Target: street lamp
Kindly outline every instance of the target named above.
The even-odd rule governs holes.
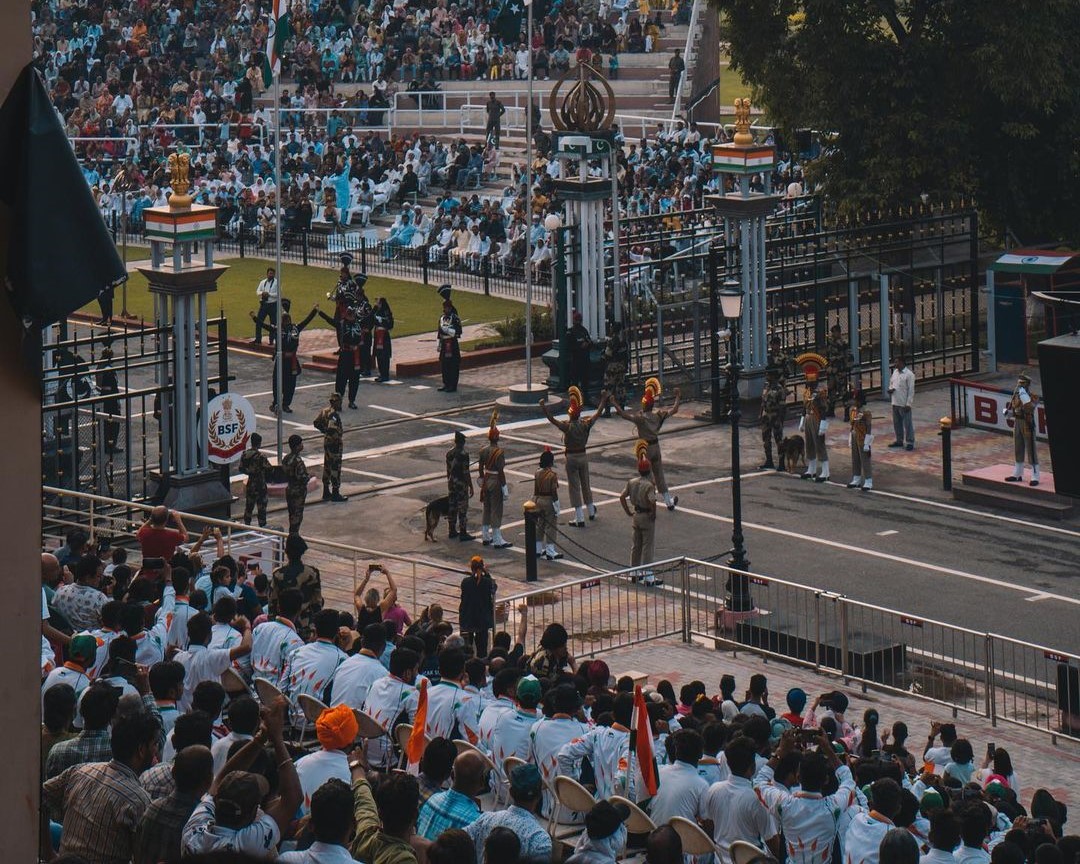
[[[738,282],[728,278],[718,293],[721,313],[727,321],[730,331],[728,373],[728,386],[730,397],[729,417],[731,430],[732,488],[733,526],[731,556],[727,563],[734,572],[730,573],[727,584],[729,595],[726,609],[732,612],[749,612],[754,606],[750,595],[748,578],[745,574],[751,564],[746,557],[742,527],[739,425],[741,414],[738,388],[739,376],[742,370],[739,360],[742,307],[744,294]]]

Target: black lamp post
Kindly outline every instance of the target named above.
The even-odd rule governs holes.
[[[739,423],[741,416],[738,382],[742,369],[739,359],[742,306],[744,295],[739,283],[729,278],[719,292],[721,313],[728,322],[730,330],[730,350],[728,368],[728,385],[730,397],[729,416],[731,431],[733,530],[732,537],[732,554],[727,563],[734,570],[743,571],[730,573],[727,585],[729,593],[727,609],[734,612],[749,612],[753,607],[748,578],[744,573],[749,570],[750,563],[746,556],[742,526]]]

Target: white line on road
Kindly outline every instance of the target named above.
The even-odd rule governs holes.
[[[1040,592],[1024,599],[1028,602],[1036,602],[1047,599],[1055,599],[1054,595],[1044,592]]]
[[[289,420],[283,418],[282,421],[283,424],[299,428],[309,429],[312,425]],[[257,418],[269,421],[272,425],[277,423],[277,417],[272,415],[265,415],[256,413]]]
[[[878,536],[884,537],[894,535],[900,533],[896,530],[884,530],[886,531],[876,532]]]
[[[332,381],[321,382],[297,386],[295,389],[300,390],[312,389],[331,386],[335,383]],[[247,394],[242,394],[249,399],[266,396],[273,396],[273,390],[269,390]]]
[[[369,404],[367,407],[393,414],[410,418],[415,418],[419,416],[418,414],[390,407],[373,404]]]
[[[345,472],[371,477],[389,482],[399,482],[401,478],[374,472],[367,471],[359,469],[342,466],[341,470]]]

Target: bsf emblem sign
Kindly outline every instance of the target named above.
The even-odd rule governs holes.
[[[256,430],[256,421],[254,409],[243,396],[233,393],[225,393],[216,397],[210,402],[207,414],[208,420],[208,460],[216,464],[228,464],[237,460],[246,448],[249,438]]]

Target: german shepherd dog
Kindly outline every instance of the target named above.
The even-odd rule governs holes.
[[[790,435],[784,438],[779,448],[779,464],[780,470],[785,470],[790,473],[797,473],[799,465],[806,466],[805,455],[805,446],[803,437],[799,435]]]
[[[427,504],[424,511],[425,515],[425,532],[424,537],[425,541],[437,542],[434,533],[439,524],[440,519],[449,517],[449,496],[442,496]]]

